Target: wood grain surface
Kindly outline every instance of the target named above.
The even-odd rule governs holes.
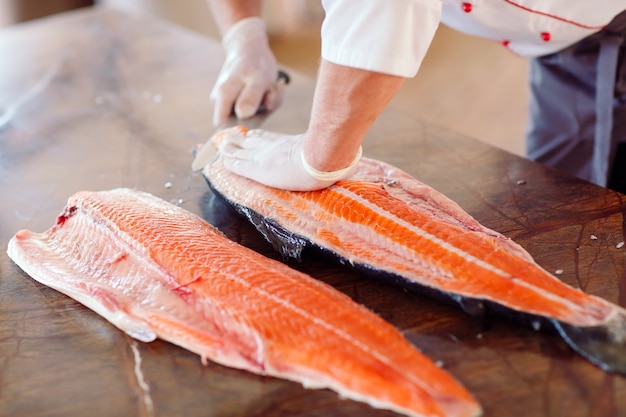
[[[212,133],[209,93],[223,59],[219,43],[164,23],[95,7],[27,23],[0,31],[0,188],[0,241],[4,246],[19,229],[42,231],[51,226],[70,195],[77,191],[130,187],[149,192],[203,216],[231,238],[270,257],[279,258],[253,228],[214,197],[200,174],[190,172],[191,149]],[[0,416],[391,416],[395,414],[343,399],[328,390],[307,390],[295,383],[263,377],[209,363],[204,367],[198,356],[161,340],[146,344],[135,341],[80,304],[31,280],[3,252],[0,256]],[[556,172],[392,109],[382,115],[366,138],[365,155],[392,163],[448,195],[485,225],[513,238],[528,250],[542,266],[570,284],[621,305],[626,305],[626,247],[617,247],[624,239],[624,196]],[[483,405],[486,416],[549,417],[626,416],[626,378],[603,372],[571,351],[557,336],[496,318],[472,318],[456,308],[366,278],[314,252],[305,253],[302,261],[289,264],[333,285],[401,329],[409,340],[463,382]],[[293,72],[284,107],[266,120],[266,129],[294,132],[306,129],[314,82]]]

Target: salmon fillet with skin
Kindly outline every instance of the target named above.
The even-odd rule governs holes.
[[[553,326],[571,347],[590,361],[606,370],[626,373],[626,312],[620,307],[567,285],[540,267],[522,247],[507,237],[482,225],[447,197],[395,167],[374,159],[362,158],[355,171],[349,178],[323,190],[306,192],[285,191],[265,186],[227,171],[219,158],[203,170],[203,174],[214,191],[248,218],[283,255],[298,257],[305,246],[312,245],[336,256],[344,263],[409,288],[442,298],[451,299],[472,314],[481,314],[488,308],[498,313],[530,321],[534,327],[546,324]],[[225,131],[213,137],[218,144],[220,137]]]
[[[151,195],[126,188],[102,192],[80,192],[71,197],[55,225],[42,234],[21,230],[9,241],[8,255],[32,278],[73,298],[95,311],[132,337],[148,342],[158,337],[199,354],[202,359],[260,374],[296,381],[310,388],[329,388],[348,398],[410,416],[479,416],[482,409],[468,392],[452,377],[411,345],[397,329],[335,289],[281,263],[265,257],[228,239],[201,218]]]

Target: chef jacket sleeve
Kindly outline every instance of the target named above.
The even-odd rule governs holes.
[[[441,0],[322,0],[326,15],[322,27],[322,58],[336,64],[405,77],[413,77],[417,72],[435,33],[441,18]]]

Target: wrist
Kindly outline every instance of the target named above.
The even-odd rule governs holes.
[[[350,123],[339,123],[335,120],[337,116],[336,114],[330,114],[325,117],[320,118],[327,123],[320,123],[312,118],[310,122],[309,128],[305,134],[302,146],[303,153],[306,157],[306,162],[315,170],[323,172],[331,172],[339,170],[351,165],[355,158],[355,156],[361,152],[361,144],[363,140],[363,133],[357,129],[350,129]]]
[[[361,158],[362,154],[362,147],[359,146],[357,153],[350,164],[347,167],[332,171],[320,171],[313,167],[307,162],[303,149],[302,149],[300,154],[302,166],[309,175],[316,180],[333,183],[347,177],[357,165]]]
[[[263,42],[267,44],[268,40],[265,23],[264,23],[263,19],[257,16],[252,16],[240,20],[233,25],[227,30],[222,39],[222,45],[226,51],[237,48],[242,44],[253,42]]]

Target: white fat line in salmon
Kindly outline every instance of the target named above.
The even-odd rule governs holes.
[[[368,200],[353,192],[339,186],[334,186],[333,190],[365,206],[379,215],[390,219],[398,225],[407,229],[415,234],[432,242],[438,245],[444,249],[461,257],[466,261],[506,279],[515,282],[515,284],[526,288],[532,290],[553,301],[562,303],[574,311],[581,311],[581,306],[576,303],[554,294],[545,291],[541,288],[528,282],[478,258],[455,246],[448,242],[437,237],[415,225],[408,222],[382,209]],[[396,247],[400,247],[411,250],[417,257],[423,258],[420,253],[405,246],[400,245],[388,239],[390,244]],[[546,271],[546,275],[551,279],[557,279],[552,277]],[[481,297],[491,299],[482,294]],[[325,208],[318,206],[323,210]],[[448,272],[446,275],[451,276]]]
[[[92,205],[80,205],[81,216],[76,220],[83,222],[92,222],[101,224],[110,235],[112,239],[117,238],[118,244],[123,248],[120,257],[133,253],[136,258],[147,270],[156,270],[156,276],[161,276],[167,289],[175,289],[182,286],[188,285],[188,283],[180,284],[172,274],[172,273],[151,258],[149,254],[149,248],[139,242],[132,236],[121,228],[104,213],[100,204]],[[175,212],[171,208],[164,204],[160,204],[142,195],[138,195],[136,198],[146,205],[170,214],[174,216]],[[71,265],[80,266],[82,260],[78,259],[74,260],[68,257],[67,262]],[[71,215],[79,214],[75,209]]]
[[[365,353],[374,357],[389,366],[400,374],[407,376],[413,382],[423,390],[434,397],[438,397],[436,393],[433,393],[429,385],[420,380],[413,377],[413,374],[406,372],[406,369],[400,369],[397,365],[390,361],[388,357],[375,350],[371,349],[368,345],[361,342],[353,338],[347,333],[316,316],[311,315],[304,310],[294,305],[287,300],[251,284],[246,280],[234,274],[224,272],[223,277],[236,282],[241,285],[248,287],[250,291],[254,291],[271,300],[285,307],[291,311],[307,319],[328,330]],[[258,346],[257,355],[260,365],[263,361],[262,346]]]

